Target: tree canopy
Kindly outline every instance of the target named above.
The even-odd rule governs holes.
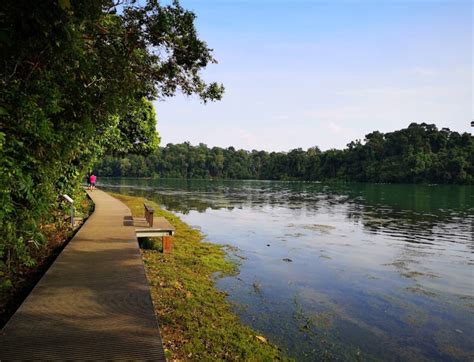
[[[170,144],[155,151],[147,157],[131,155],[119,158],[115,157],[106,157],[96,165],[97,172],[104,176],[160,177],[289,180],[342,180],[346,181],[416,183],[422,182],[439,183],[474,184],[474,137],[467,133],[460,134],[445,128],[438,130],[435,125],[411,123],[408,128],[388,133],[375,131],[365,136],[365,141],[358,140],[350,143],[342,150],[333,149],[322,152],[316,146],[307,150],[295,149],[288,152],[274,152],[237,150],[231,147],[225,149],[217,147],[210,148],[203,144],[194,147],[188,143],[180,144]]]
[[[142,6],[133,1],[120,4],[109,0],[57,0],[49,1],[5,0],[0,3],[1,78],[0,101],[0,273],[6,264],[30,263],[29,248],[42,242],[39,225],[52,218],[52,210],[58,207],[58,195],[73,191],[94,160],[107,152],[116,154],[152,152],[158,146],[159,138],[155,130],[155,118],[150,99],[170,97],[178,92],[188,95],[195,94],[204,102],[221,99],[224,87],[216,83],[207,83],[200,77],[200,71],[215,61],[210,48],[200,39],[194,26],[195,14],[181,7],[178,1],[164,7],[156,0],[149,0]]]

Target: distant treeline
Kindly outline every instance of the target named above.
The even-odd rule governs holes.
[[[411,123],[408,128],[388,133],[375,131],[365,136],[364,141],[357,140],[349,143],[344,150],[331,149],[323,152],[316,146],[305,151],[300,148],[285,152],[248,151],[216,147],[210,148],[204,144],[193,146],[188,143],[178,144],[168,144],[148,156],[129,155],[124,157],[107,156],[96,165],[95,169],[99,176],[130,177],[245,179],[288,180],[324,180],[335,179],[347,181],[409,183],[441,183],[474,184],[474,137],[468,133],[461,134],[445,128],[438,130],[435,125]]]

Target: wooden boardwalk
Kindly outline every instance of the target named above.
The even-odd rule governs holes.
[[[131,217],[130,210],[121,202],[101,191],[89,192],[95,204],[95,211],[59,256],[28,297],[0,333],[0,360],[165,360],[160,334],[142,261],[133,226],[129,221]]]

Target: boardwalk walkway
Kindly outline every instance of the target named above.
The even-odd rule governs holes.
[[[0,333],[0,360],[54,360],[164,360],[163,348],[140,253],[133,227],[129,223],[130,211],[124,204],[100,190],[89,193],[96,205],[95,211],[59,256],[28,297]]]

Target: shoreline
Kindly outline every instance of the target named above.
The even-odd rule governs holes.
[[[218,290],[215,285],[215,277],[235,274],[238,270],[237,262],[229,260],[223,246],[203,241],[204,237],[200,231],[192,228],[171,212],[162,209],[155,203],[142,197],[128,196],[115,193],[108,193],[130,207],[133,216],[142,216],[144,202],[155,207],[155,216],[165,216],[176,228],[172,253],[164,254],[160,251],[161,243],[147,243],[150,249],[141,249],[142,255],[155,309],[155,313],[159,321],[166,357],[170,360],[213,360],[217,359],[272,360],[286,359],[279,348],[268,342],[266,338],[242,322],[232,309],[232,304],[228,301],[224,292]]]

